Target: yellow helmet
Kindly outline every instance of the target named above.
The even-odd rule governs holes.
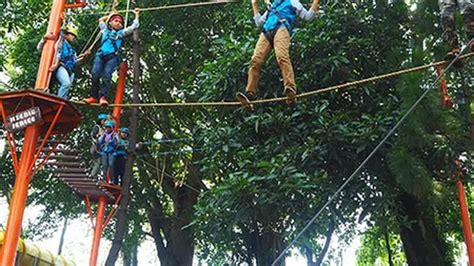
[[[67,28],[63,29],[64,33],[72,34],[73,35],[77,38],[78,34],[78,30],[76,28],[72,27],[65,27]]]

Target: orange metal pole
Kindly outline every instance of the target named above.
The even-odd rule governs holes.
[[[100,197],[99,200],[97,214],[96,221],[94,229],[93,243],[91,253],[90,262],[90,266],[96,266],[97,264],[97,260],[99,251],[101,236],[102,236],[104,219],[105,213],[105,208],[107,203],[105,197]]]
[[[37,74],[35,89],[44,90],[48,87],[51,72],[49,70],[52,64],[55,52],[55,44],[56,40],[51,40],[47,39],[44,44],[41,56],[41,59]],[[53,4],[48,27],[47,32],[54,35],[57,39],[59,35],[62,22],[62,18],[65,6],[65,0],[53,0]]]
[[[84,3],[67,4],[65,6],[66,9],[69,9],[82,8],[87,6],[87,3],[83,2]]]
[[[469,215],[469,210],[467,205],[467,201],[463,184],[462,184],[461,180],[458,180],[457,183],[458,195],[458,199],[460,207],[461,212],[461,216],[463,227],[464,237],[467,249],[470,265],[474,265],[474,244],[471,225]]]
[[[9,266],[14,265],[17,247],[19,240],[24,212],[32,170],[31,166],[34,162],[36,147],[40,131],[40,127],[36,125],[26,127],[23,147],[21,155],[19,170],[18,174],[16,178],[10,208],[5,235],[4,243],[0,253],[1,261],[0,266]]]
[[[6,134],[8,144],[10,151],[13,164],[15,175],[18,175],[18,159],[16,151],[16,146],[14,142],[14,137],[13,139],[12,133],[7,131]],[[3,120],[3,124],[5,125],[7,120],[7,118],[3,103],[3,102],[0,101],[0,112]]]
[[[119,65],[119,75],[118,82],[116,90],[115,100],[114,103],[116,104],[120,104],[122,103],[125,87],[126,78],[128,67],[126,60]],[[121,107],[116,105],[113,109],[113,113],[112,113],[114,120],[115,118],[116,125],[116,129],[118,129],[120,125]]]
[[[446,80],[443,75],[443,77],[441,77],[440,82],[441,91],[443,99],[442,98],[442,103],[444,107],[451,108],[453,104],[452,101],[452,100],[448,93],[447,81]],[[442,66],[437,66],[435,67],[436,69],[437,75],[440,76],[442,75],[444,70]]]

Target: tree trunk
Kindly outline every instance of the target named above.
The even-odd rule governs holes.
[[[394,266],[392,255],[392,252],[390,244],[389,234],[390,233],[386,232],[384,234],[385,244],[386,242],[386,247],[388,255],[388,258],[389,266]]]
[[[171,218],[164,217],[163,209],[161,203],[157,197],[153,207],[148,214],[149,219],[152,229],[152,233],[155,243],[160,261],[162,265],[177,266],[191,266],[193,261],[194,249],[192,232],[190,227],[182,229],[190,223],[193,212],[193,207],[197,200],[197,196],[190,196],[189,193],[196,193],[184,187],[179,189],[180,199],[175,205],[175,215]]]
[[[62,250],[64,242],[65,233],[67,228],[67,223],[68,221],[67,216],[64,221],[64,223],[60,238],[60,240],[58,250],[58,255],[61,255],[62,254]]]
[[[419,200],[407,193],[403,193],[400,197],[401,207],[401,217],[407,217],[408,225],[406,221],[401,221],[400,226],[400,234],[404,249],[407,259],[408,265],[413,266],[425,266],[423,265],[438,266],[450,265],[452,264],[449,260],[447,245],[440,236],[435,224],[433,213],[429,208],[424,208]]]
[[[283,249],[283,246],[281,242],[281,237],[277,234],[272,231],[268,231],[260,234],[257,238],[256,260],[258,266],[270,266],[280,253]],[[285,264],[285,259],[283,258],[275,265],[284,266]]]
[[[163,190],[172,198],[174,206],[172,216],[166,217],[163,211],[163,206],[159,198],[155,194],[151,207],[148,211],[148,216],[159,259],[162,265],[177,266],[191,266],[193,261],[194,249],[194,240],[191,227],[183,228],[191,223],[195,204],[199,195],[199,191],[193,190],[186,186],[177,186],[174,178],[166,172],[163,181]],[[198,169],[195,164],[190,164],[189,171],[186,180],[188,185],[198,189],[203,188]],[[161,173],[161,169],[156,169],[155,178],[160,179]],[[197,160],[193,154],[193,162]],[[165,168],[170,169],[170,164]]]
[[[132,247],[131,260],[132,266],[138,266],[138,243]]]
[[[326,240],[322,250],[317,259],[315,264],[316,266],[320,266],[322,263],[324,259],[327,252],[328,252],[332,237],[333,234],[336,226],[335,218],[330,221],[330,222],[327,234],[326,235]]]
[[[131,261],[130,254],[128,250],[124,250],[123,252],[122,250],[123,260],[123,265],[125,266],[129,266],[131,265]]]
[[[157,196],[153,197],[152,207],[148,211],[148,217],[151,227],[152,232],[152,236],[154,239],[158,257],[160,260],[161,265],[169,265],[165,263],[174,258],[168,258],[170,255],[165,244],[165,239],[168,234],[169,236],[169,219],[165,215],[163,211],[163,207],[160,200]],[[176,265],[177,263],[176,261],[171,263],[171,265]]]
[[[112,243],[105,265],[111,266],[115,264],[122,246],[124,237],[127,231],[128,214],[127,210],[130,199],[130,190],[133,173],[133,168],[136,158],[135,152],[136,148],[138,123],[138,108],[133,108],[131,117],[130,118],[130,136],[129,151],[124,174],[122,188],[122,197],[117,215],[116,229]],[[133,103],[139,103],[140,77],[140,54],[139,33],[137,29],[133,33]]]
[[[305,249],[305,254],[307,261],[307,266],[315,266],[315,262],[313,260],[313,255],[314,255],[312,251],[312,248],[308,246],[306,246]]]
[[[330,222],[328,230],[326,234],[326,239],[323,247],[320,253],[315,262],[313,261],[313,257],[314,253],[313,252],[309,246],[305,247],[305,253],[307,261],[307,266],[320,266],[322,263],[324,259],[327,252],[328,252],[332,237],[333,233],[334,232],[336,223],[334,219],[333,218]]]

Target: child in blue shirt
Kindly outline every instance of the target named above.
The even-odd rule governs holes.
[[[113,163],[113,155],[115,151],[118,144],[118,137],[114,130],[115,125],[114,121],[109,120],[104,123],[105,132],[99,138],[98,142],[98,146],[100,151],[101,158],[102,174],[102,179],[107,179],[107,174],[112,175]]]
[[[52,76],[50,83],[50,88],[54,86],[55,81],[58,81],[60,85],[58,92],[58,96],[67,100],[69,97],[69,91],[75,78],[75,70],[77,63],[84,59],[84,58],[90,54],[90,51],[87,51],[83,54],[78,56],[75,49],[72,44],[74,43],[77,37],[77,29],[69,27],[62,30],[61,31],[60,37],[56,44],[56,55],[50,69]],[[42,50],[45,39],[54,39],[54,35],[48,34],[40,41],[37,47],[38,50]]]
[[[105,122],[110,119],[111,119],[108,114],[102,113],[100,114],[99,114],[97,118],[96,123],[92,128],[90,135],[92,142],[90,149],[90,154],[92,155],[93,163],[91,174],[93,177],[97,177],[98,174],[100,169],[101,161],[100,146],[99,148],[98,142],[100,138],[103,134],[105,132],[104,127]]]
[[[139,9],[134,9],[135,19],[132,25],[124,29],[123,27],[124,19],[120,14],[113,14],[108,17],[104,17],[99,20],[99,25],[102,35],[100,47],[95,57],[92,70],[92,86],[89,97],[84,100],[87,104],[97,103],[100,96],[99,104],[104,105],[108,105],[108,101],[107,98],[110,90],[112,74],[120,63],[120,59],[119,55],[123,40],[124,37],[130,34],[139,27]],[[102,78],[102,88],[100,85],[100,81]]]

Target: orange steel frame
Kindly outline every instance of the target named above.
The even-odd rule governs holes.
[[[453,105],[453,103],[451,98],[448,93],[447,81],[446,80],[444,77],[441,77],[440,82],[440,87],[442,95],[442,103],[444,107],[451,108]],[[441,76],[443,73],[443,66],[436,66],[435,68],[438,76]]]
[[[0,254],[0,266],[14,266],[17,247],[19,240],[30,180],[32,176],[33,167],[38,156],[41,151],[41,148],[37,150],[37,144],[42,128],[40,125],[30,125],[25,129],[23,145],[20,160],[18,161],[13,133],[7,132],[7,138],[9,145],[16,176],[13,193],[9,209],[9,214],[5,234],[4,242]],[[51,74],[49,70],[55,53],[55,40],[47,39],[44,45],[35,85],[35,89],[39,90],[43,90],[48,87],[49,79]],[[47,31],[54,36],[59,36],[64,9],[84,6],[83,1],[78,1],[72,6],[66,6],[65,0],[53,0],[53,4]],[[63,105],[57,112],[42,142],[41,147],[44,146],[62,111]],[[6,122],[6,114],[3,102],[0,101],[0,106],[3,122]],[[52,101],[51,104],[57,104]]]
[[[461,213],[461,217],[463,228],[464,237],[468,255],[470,265],[474,265],[474,243],[471,224],[470,219],[468,206],[464,188],[463,183],[459,179],[456,184],[458,191],[458,200],[460,208]]]
[[[474,237],[472,233],[472,229],[471,225],[468,205],[465,190],[463,184],[461,180],[462,174],[462,166],[460,160],[455,160],[454,163],[456,167],[456,172],[452,175],[452,179],[457,179],[456,185],[458,192],[458,201],[460,209],[461,215],[461,220],[463,229],[463,233],[469,261],[469,265],[474,265]]]

